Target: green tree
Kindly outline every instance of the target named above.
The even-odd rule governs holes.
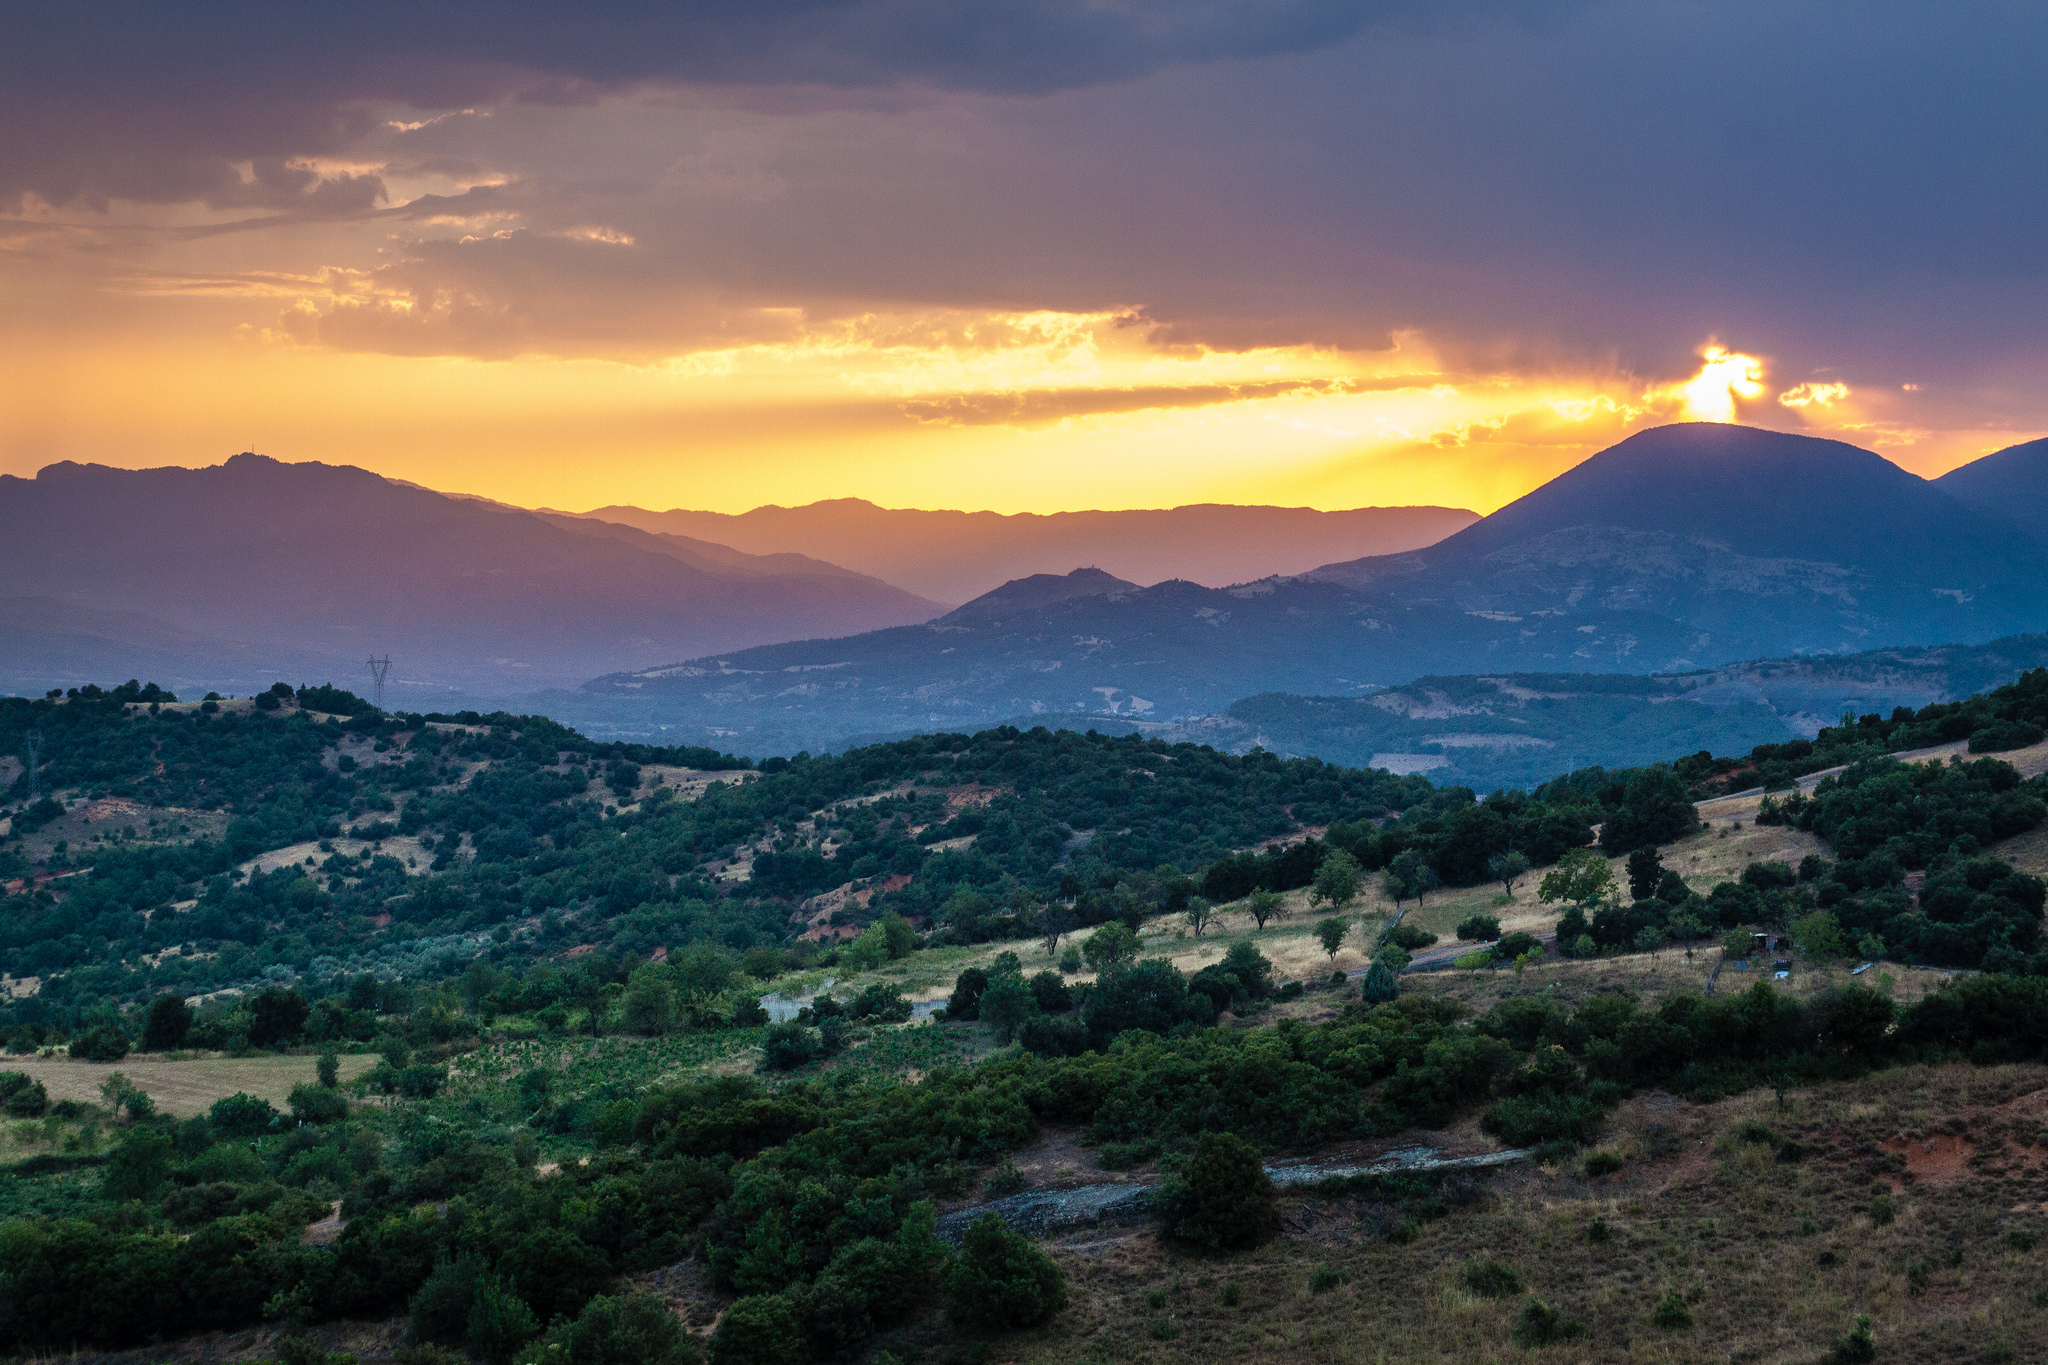
[[[1399,996],[1399,977],[1388,964],[1376,961],[1368,969],[1362,981],[1361,991],[1363,1000],[1370,1005],[1390,1003]]]
[[[1248,899],[1248,907],[1258,929],[1262,931],[1269,920],[1284,914],[1285,897],[1281,893],[1261,888],[1252,891]]]
[[[169,1177],[174,1155],[174,1144],[170,1137],[152,1128],[138,1126],[129,1130],[108,1157],[102,1180],[102,1188],[108,1198],[119,1201],[145,1199]]]
[[[1614,873],[1608,861],[1590,850],[1575,849],[1568,852],[1544,877],[1539,887],[1539,898],[1543,903],[1569,902],[1585,913],[1612,895],[1615,885]]]
[[[917,936],[914,927],[900,914],[892,911],[883,915],[876,923],[882,932],[885,948],[890,959],[899,960],[909,955],[916,948]]]
[[[1631,898],[1636,901],[1654,899],[1664,871],[1657,849],[1653,846],[1638,848],[1629,854],[1626,866]]]
[[[1616,854],[1668,843],[1699,830],[1701,822],[1690,791],[1669,765],[1660,764],[1650,768],[1635,770],[1626,784],[1620,808],[1610,813],[1602,824],[1601,848]]]
[[[533,1312],[523,1300],[500,1280],[488,1280],[479,1285],[468,1317],[465,1344],[472,1358],[487,1365],[509,1365],[518,1351],[539,1332],[539,1324]]]
[[[662,964],[647,963],[636,969],[628,980],[626,990],[621,1002],[621,1023],[628,1031],[651,1036],[665,1034],[674,1022],[675,1012],[674,991],[669,972]]]
[[[1808,914],[1795,918],[1790,925],[1792,938],[1801,953],[1813,960],[1829,960],[1846,956],[1849,947],[1847,939],[1835,914],[1827,910],[1816,910]]]
[[[1163,1186],[1158,1197],[1162,1230],[1171,1238],[1212,1254],[1258,1243],[1271,1230],[1275,1192],[1255,1147],[1231,1133],[1204,1133],[1177,1174]]]
[[[1311,891],[1311,901],[1325,901],[1339,910],[1346,906],[1357,896],[1360,882],[1360,870],[1356,859],[1345,849],[1332,849],[1326,854],[1317,870]]]
[[[979,998],[979,1018],[990,1027],[1001,1042],[1008,1043],[1018,1027],[1040,1013],[1036,997],[1029,983],[1018,972],[1008,972],[991,978]]]
[[[1090,966],[1100,975],[1107,975],[1136,960],[1141,947],[1137,936],[1131,929],[1119,922],[1113,922],[1102,926],[1083,943],[1083,955]]]
[[[321,1053],[316,1063],[316,1073],[318,1082],[323,1088],[332,1089],[337,1088],[339,1083],[339,1057],[331,1047]]]
[[[1198,939],[1206,929],[1214,919],[1213,907],[1206,898],[1199,896],[1191,896],[1182,917]]]
[[[1029,1239],[1011,1230],[992,1212],[974,1220],[964,1236],[961,1249],[946,1280],[946,1315],[955,1325],[969,1330],[998,1331],[1034,1326],[1046,1321],[1067,1306],[1066,1278],[1056,1263]]]
[[[263,1048],[282,1048],[297,1042],[303,1037],[311,1012],[310,1003],[297,990],[280,987],[270,987],[258,993],[250,1003],[249,1039],[252,1045]]]
[[[155,1052],[175,1050],[183,1045],[193,1023],[193,1013],[182,994],[166,993],[159,996],[152,1002],[143,1032],[141,1050]]]
[[[1487,861],[1488,874],[1502,883],[1504,891],[1512,894],[1515,881],[1531,870],[1531,862],[1527,856],[1517,851],[1492,854]]]
[[[696,1365],[702,1356],[674,1313],[654,1296],[638,1292],[592,1298],[573,1320],[558,1320],[541,1339],[529,1345],[519,1356],[520,1365]],[[801,1357],[784,1364],[801,1365]]]
[[[1350,929],[1349,922],[1343,918],[1331,917],[1319,921],[1315,928],[1316,935],[1332,961],[1343,943]]]
[[[813,1357],[790,1300],[780,1295],[760,1294],[737,1299],[725,1312],[712,1339],[709,1352],[711,1365],[800,1365]]]

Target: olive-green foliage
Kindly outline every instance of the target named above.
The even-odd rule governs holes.
[[[710,1365],[789,1365],[809,1359],[809,1346],[790,1303],[784,1296],[768,1294],[743,1297],[729,1305],[710,1344]]]
[[[540,1324],[532,1309],[506,1285],[496,1280],[487,1280],[478,1285],[467,1323],[465,1346],[472,1359],[487,1365],[508,1365],[520,1349],[538,1333]]]
[[[1583,1323],[1540,1301],[1532,1298],[1524,1304],[1511,1331],[1511,1338],[1516,1345],[1528,1348],[1547,1346],[1583,1336],[1586,1330]]]
[[[673,1312],[659,1300],[642,1292],[593,1298],[574,1319],[558,1321],[518,1355],[520,1365],[696,1365],[702,1355]],[[784,1365],[801,1365],[798,1360]]]
[[[1522,1276],[1511,1266],[1489,1257],[1466,1263],[1461,1269],[1459,1277],[1469,1292],[1486,1298],[1503,1299],[1515,1297],[1522,1293],[1526,1287]]]
[[[984,1214],[969,1226],[946,1282],[946,1314],[955,1325],[977,1331],[1000,1331],[1039,1325],[1067,1306],[1065,1275],[1051,1258],[1026,1237],[1012,1231],[995,1214]]]
[[[1202,1134],[1186,1162],[1156,1195],[1163,1230],[1168,1236],[1211,1254],[1257,1244],[1271,1230],[1275,1194],[1256,1147],[1228,1132]]]

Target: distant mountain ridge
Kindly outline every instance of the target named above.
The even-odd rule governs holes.
[[[1177,578],[1214,587],[1308,570],[1331,559],[1397,553],[1427,546],[1479,520],[1470,510],[1438,507],[1396,507],[1343,510],[1204,504],[1162,509],[1021,514],[885,508],[849,497],[793,507],[766,506],[741,514],[610,506],[580,515],[616,523],[707,540],[757,554],[796,550],[817,555],[939,601],[964,602],[1012,580],[1044,573],[1063,575],[1079,565],[1096,565],[1113,575],[1145,585]]]
[[[364,659],[372,652],[394,656],[399,678],[498,693],[576,682],[595,671],[808,635],[890,626],[935,617],[944,606],[839,567],[797,557],[767,563],[720,546],[703,546],[583,519],[552,520],[533,513],[402,485],[356,467],[287,463],[245,453],[212,468],[127,470],[64,462],[27,479],[0,476],[0,582],[16,597],[52,599],[87,613],[141,613],[203,655],[200,638],[242,642],[266,657]],[[65,631],[46,607],[28,616],[51,636],[9,641],[15,670],[40,657],[60,661]]]
[[[1644,431],[1436,546],[1218,589],[1176,580],[988,611],[972,603],[938,622],[836,639],[792,642],[596,678],[584,690],[610,699],[619,724],[635,713],[684,735],[705,731],[758,753],[839,742],[850,734],[976,726],[1028,715],[1081,713],[1162,721],[1208,716],[1259,692],[1348,697],[1430,675],[1526,672],[1687,672],[1746,659],[1854,651],[1873,644],[1973,643],[2048,627],[2048,547],[1869,452],[1835,442],[1711,424],[1687,424]]]
[[[2013,523],[2038,536],[2048,537],[2048,437],[2002,449],[1934,479],[1933,485],[1980,513]]]

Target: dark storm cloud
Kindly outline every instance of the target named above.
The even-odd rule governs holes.
[[[101,205],[109,198],[290,208],[298,203],[287,188],[245,180],[229,162],[328,153],[364,130],[363,100],[390,100],[427,110],[507,100],[574,103],[620,87],[646,83],[809,84],[859,88],[913,82],[945,89],[1032,94],[1134,77],[1174,64],[1307,50],[1342,40],[1374,22],[1443,12],[1418,0],[1016,0],[647,0],[599,5],[381,3],[282,5],[272,1],[178,5],[133,0],[87,6],[9,4],[0,56],[0,110],[10,145],[0,156],[0,197],[31,192],[56,202]]]

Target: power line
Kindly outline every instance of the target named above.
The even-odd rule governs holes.
[[[38,767],[41,738],[39,731],[32,730],[27,733],[27,746],[29,789],[28,800],[33,803],[41,798]]]
[[[387,656],[381,659],[373,657],[367,662],[373,678],[373,705],[381,712],[384,708],[384,693],[385,681],[391,667],[391,660]]]

